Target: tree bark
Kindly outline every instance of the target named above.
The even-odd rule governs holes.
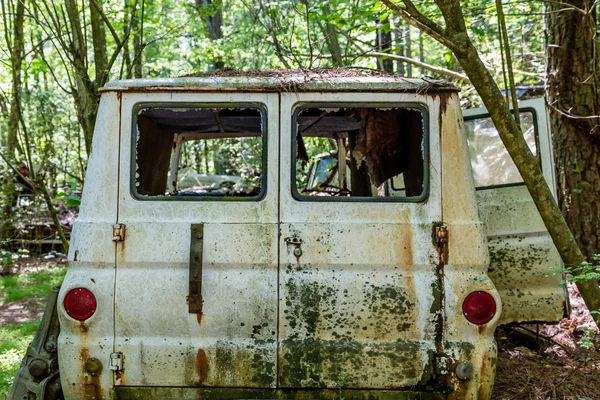
[[[595,11],[585,15],[576,11],[559,11],[567,6],[548,3],[547,8],[547,99],[550,106],[550,122],[554,139],[553,143],[556,163],[557,185],[559,189],[558,202],[568,224],[585,256],[591,261],[593,254],[600,254],[600,118],[587,118],[600,115],[600,75],[598,67],[600,61],[595,36],[596,28]],[[586,11],[591,2],[583,0],[568,0],[564,2]]]
[[[395,16],[394,20],[395,24],[394,35],[394,39],[397,50],[397,55],[404,58],[404,49],[403,30],[402,19],[396,15]],[[404,63],[397,59],[396,64],[397,73],[404,76],[405,72]]]
[[[378,29],[376,31],[376,48],[379,53],[390,53],[392,40],[391,36],[391,32],[384,29],[383,25],[378,17],[377,22]],[[379,58],[377,60],[379,68],[380,69],[389,73],[393,73],[393,60],[388,58],[383,59]]]
[[[207,32],[210,39],[214,42],[223,38],[222,27],[223,14],[222,10],[223,4],[222,0],[196,0],[196,6],[201,15],[203,22],[205,23]],[[213,61],[213,70],[223,70],[225,66],[224,60],[220,57],[216,57]]]
[[[133,38],[132,42],[133,46],[133,77],[137,79],[142,78],[142,72],[143,50],[142,46],[143,36],[143,17],[144,7],[142,6],[139,19],[136,10],[132,13],[132,20]]]
[[[407,24],[403,26],[404,30],[403,37],[404,35],[404,48],[405,56],[409,58],[412,58],[412,45],[410,31],[410,26]],[[406,76],[408,77],[412,77],[412,67],[410,64],[406,64]]]
[[[12,16],[12,21],[10,21],[11,15],[7,13],[3,6],[3,14],[5,26],[12,26],[12,41],[6,36],[6,45],[10,52],[11,57],[12,97],[11,96],[6,145],[6,155],[9,161],[14,161],[17,147],[17,140],[21,110],[22,78],[22,73],[21,66],[24,56],[24,23],[25,1],[16,1],[16,7]],[[0,238],[7,238],[12,230],[12,219],[13,215],[12,208],[15,187],[12,173],[7,173],[3,180],[2,199],[2,222],[0,225]]]
[[[98,95],[97,88],[88,75],[87,66],[87,47],[83,32],[78,9],[74,0],[65,0],[65,7],[70,26],[72,39],[72,65],[75,71],[76,92],[75,95],[76,100],[75,104],[77,111],[77,116],[83,131],[86,150],[87,154],[90,155],[93,132],[97,110],[97,101]]]
[[[102,85],[106,80],[109,71],[107,71],[108,64],[106,48],[106,37],[103,23],[99,12],[94,4],[94,2],[100,7],[102,7],[102,0],[89,0],[90,16],[90,20],[92,31],[92,39],[94,54],[95,76],[95,81],[97,85]]]
[[[333,62],[333,66],[338,67],[342,67],[344,64],[341,50],[338,38],[338,34],[335,25],[329,22],[324,23],[317,19],[320,28],[322,32],[328,47]],[[331,13],[330,12],[329,6],[326,2],[322,7],[322,12],[327,15]]]

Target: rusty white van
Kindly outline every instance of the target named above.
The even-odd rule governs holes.
[[[13,387],[13,398],[126,399],[486,399],[491,396],[496,364],[495,327],[500,323],[559,320],[566,310],[564,292],[549,268],[561,262],[521,180],[484,111],[461,114],[457,89],[448,83],[360,72],[321,72],[117,81],[103,88],[80,212],[72,237],[67,278],[51,300],[38,336],[30,348]],[[521,110],[524,131],[552,186],[552,157],[543,103],[531,102]]]

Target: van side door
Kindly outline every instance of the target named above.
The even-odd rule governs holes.
[[[480,215],[486,231],[490,256],[489,275],[502,297],[503,311],[500,323],[539,321],[556,322],[564,316],[568,306],[565,288],[560,283],[562,262],[549,234],[517,169],[505,148],[486,110],[481,108],[463,111]],[[519,102],[519,112],[522,131],[531,150],[538,158],[545,178],[552,191],[556,194],[551,137],[543,98]]]

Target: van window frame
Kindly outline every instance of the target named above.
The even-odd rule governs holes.
[[[526,107],[522,108],[519,108],[519,114],[529,112],[532,114],[533,118],[534,136],[536,148],[536,156],[541,170],[542,168],[542,162],[540,154],[539,128],[537,111],[532,107]],[[520,182],[490,185],[486,186],[475,186],[475,190],[479,191],[503,188],[521,186],[526,186],[525,182],[521,180]],[[478,119],[491,118],[490,113],[484,113],[486,114],[472,115],[464,118],[464,122]],[[469,155],[469,163],[471,163],[471,155]],[[502,142],[502,145],[507,152],[506,148]]]
[[[262,201],[266,198],[268,189],[267,169],[268,165],[268,112],[266,104],[257,102],[156,102],[147,102],[136,103],[133,107],[130,133],[131,137],[130,166],[130,194],[134,199],[142,201],[190,201],[194,202],[198,201],[203,202],[207,201],[212,202],[258,202]],[[183,108],[198,108],[255,109],[260,113],[261,117],[262,157],[262,163],[261,192],[256,196],[249,197],[237,196],[150,196],[142,195],[137,192],[136,182],[137,150],[137,117],[140,111],[146,108],[166,108],[170,109]]]
[[[292,196],[294,200],[304,202],[330,202],[375,203],[423,203],[428,199],[430,191],[430,148],[429,139],[430,131],[429,110],[426,104],[415,102],[360,102],[341,101],[337,102],[304,102],[294,104],[293,109],[291,127],[292,142],[291,149],[291,163],[290,187]],[[391,196],[382,197],[322,196],[309,196],[300,194],[296,185],[297,141],[298,118],[302,110],[310,108],[356,108],[391,109],[397,108],[418,110],[421,114],[422,118],[423,146],[423,161],[424,165],[423,174],[423,188],[422,193],[418,196],[409,197]]]

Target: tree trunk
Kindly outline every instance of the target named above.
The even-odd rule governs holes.
[[[410,25],[406,24],[405,26],[404,24],[404,40],[405,48],[404,46],[405,55],[406,57],[411,58],[412,58],[412,53],[411,32]],[[412,77],[412,67],[410,64],[406,64],[406,76],[408,77]]]
[[[133,77],[137,79],[141,78],[142,76],[143,48],[142,49],[143,33],[143,28],[144,8],[142,3],[142,7],[140,12],[140,16],[138,19],[137,10],[132,13],[132,20],[133,38],[132,42],[133,46]]]
[[[5,26],[12,26],[13,30],[12,35],[12,44],[7,36],[6,43],[11,55],[12,95],[10,107],[6,145],[6,156],[10,162],[14,162],[17,145],[17,138],[21,113],[21,96],[22,92],[21,71],[21,66],[24,56],[24,25],[25,1],[16,1],[16,8],[13,15],[3,12]],[[12,230],[12,219],[13,215],[12,208],[15,187],[12,173],[7,173],[3,182],[2,197],[2,222],[0,225],[0,238],[7,238]],[[12,15],[12,21],[9,21]]]
[[[404,53],[403,28],[402,19],[396,15],[394,19],[395,24],[394,34],[394,38],[397,50],[397,55],[403,57],[405,56]],[[404,76],[405,72],[404,63],[397,59],[396,64],[397,73]]]
[[[341,67],[345,64],[343,62],[341,49],[339,43],[337,30],[335,25],[329,22],[324,23],[317,19],[317,21],[322,32],[326,42],[333,61],[333,66],[337,67]],[[331,13],[328,5],[325,2],[322,8],[322,12],[327,15]]]
[[[384,29],[384,24],[380,22],[379,18],[377,19],[376,42],[376,47],[378,52],[383,53],[390,53],[392,40],[391,36],[391,32]],[[389,59],[382,59],[378,58],[378,65],[380,69],[389,73],[393,73],[393,60]]]
[[[98,95],[97,88],[90,78],[87,71],[87,48],[84,36],[77,6],[74,0],[65,0],[65,8],[71,29],[72,41],[72,65],[75,71],[76,91],[76,106],[78,119],[83,130],[86,150],[87,154],[90,155],[93,130],[98,106],[97,101]]]
[[[547,6],[547,99],[550,106],[550,124],[552,129],[558,189],[558,203],[579,246],[589,261],[594,254],[600,254],[600,118],[584,118],[600,115],[600,87],[598,65],[600,61],[596,41],[596,23],[593,12],[587,15],[574,11],[558,11],[565,8],[566,4],[549,4]],[[569,0],[564,2],[582,9],[592,2],[582,0]]]
[[[92,31],[92,39],[94,54],[95,76],[95,81],[96,85],[103,85],[109,72],[107,69],[108,64],[106,48],[106,39],[104,25],[100,15],[94,4],[95,1],[98,7],[102,7],[102,0],[89,0],[90,15],[90,19]]]
[[[196,0],[196,5],[199,11],[201,11],[202,19],[206,26],[206,29],[209,37],[213,42],[222,39],[223,36],[222,31],[222,26],[223,14],[222,10],[223,4],[222,0]],[[216,57],[213,63],[212,69],[217,70],[223,70],[225,66],[224,60],[220,57]]]

